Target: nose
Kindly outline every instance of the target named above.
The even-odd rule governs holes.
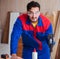
[[[36,14],[34,12],[33,17],[36,17]]]

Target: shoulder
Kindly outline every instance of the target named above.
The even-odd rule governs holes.
[[[49,19],[45,16],[42,14],[40,14],[40,16],[42,20],[43,25],[46,30],[48,29],[51,23]]]
[[[40,18],[41,17],[43,22],[45,23],[49,22],[47,23],[50,23],[50,21],[47,17],[42,14],[40,14]]]
[[[21,21],[26,21],[28,16],[27,14],[23,14],[18,17]]]

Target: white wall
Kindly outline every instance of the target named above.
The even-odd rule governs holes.
[[[60,10],[60,5],[59,7],[60,3],[60,0],[40,0],[41,8],[42,13],[43,12],[47,11],[50,12]]]
[[[46,11],[50,12],[60,10],[60,0],[33,0],[36,1],[41,5],[41,12],[48,12]],[[31,0],[27,0],[23,1],[25,0],[20,0],[21,2],[22,3],[18,2],[20,3],[20,7],[21,7],[20,11],[26,11],[26,6],[28,2],[33,1]],[[18,5],[17,3],[16,5]]]
[[[6,54],[10,55],[10,53],[9,44],[1,44],[0,42],[0,56],[1,58],[1,54]]]

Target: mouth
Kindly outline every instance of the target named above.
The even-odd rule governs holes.
[[[37,21],[37,19],[33,19],[30,21],[35,22]]]

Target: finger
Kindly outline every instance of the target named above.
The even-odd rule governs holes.
[[[22,59],[24,58],[18,57],[16,58],[18,59]]]

